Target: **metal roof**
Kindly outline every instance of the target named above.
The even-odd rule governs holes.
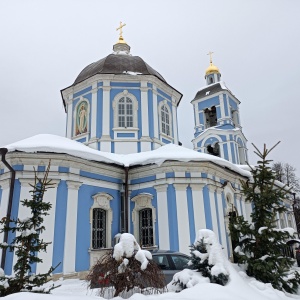
[[[140,73],[144,75],[153,75],[157,77],[161,80],[166,83],[166,81],[160,73],[159,73],[146,63],[143,59],[138,56],[134,56],[121,54],[110,54],[104,58],[85,67],[78,76],[73,84],[73,86],[97,74],[123,74],[127,72],[133,72]]]

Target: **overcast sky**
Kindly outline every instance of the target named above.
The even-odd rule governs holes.
[[[0,69],[1,111],[0,142],[1,146],[41,133],[49,133],[64,136],[66,115],[63,108],[60,90],[72,84],[79,73],[85,66],[106,56],[112,52],[112,48],[118,39],[116,28],[121,20],[127,24],[123,30],[124,39],[131,47],[131,53],[141,57],[164,77],[170,85],[184,94],[178,110],[179,137],[184,146],[191,148],[194,129],[192,105],[190,103],[199,88],[205,85],[204,74],[209,64],[208,51],[214,51],[213,61],[219,68],[226,85],[241,102],[240,113],[244,133],[247,138],[251,164],[256,162],[251,142],[262,148],[265,142],[269,148],[280,140],[281,144],[273,151],[271,157],[276,161],[288,162],[297,168],[297,175],[300,176],[300,143],[299,138],[300,92],[300,1],[252,0],[189,1],[185,0],[118,1],[82,0],[33,1],[25,0],[16,1],[0,0]]]

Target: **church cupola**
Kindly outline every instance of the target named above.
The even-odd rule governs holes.
[[[127,25],[126,24],[122,24],[122,22],[120,22],[120,26],[115,30],[120,30],[119,35],[119,39],[118,41],[113,47],[114,54],[125,54],[130,55],[130,47],[125,41],[122,35],[123,33],[122,28]]]
[[[106,152],[125,154],[154,150],[168,143],[178,144],[177,108],[183,95],[168,84],[162,75],[150,66],[140,57],[130,54],[131,47],[124,41],[122,28],[127,24],[121,22],[118,28],[119,34],[118,42],[113,45],[113,53],[85,67],[79,74],[72,85],[61,91],[67,117],[66,136],[71,139],[85,144],[92,148]]]
[[[209,85],[220,81],[221,79],[221,74],[218,67],[213,64],[212,61],[212,56],[213,52],[209,52],[208,55],[210,55],[210,64],[208,68],[206,69],[205,76],[206,81],[207,85]]]

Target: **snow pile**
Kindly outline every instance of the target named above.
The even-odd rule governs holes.
[[[120,238],[119,243],[117,243],[114,247],[113,258],[118,261],[123,260],[122,264],[119,267],[119,273],[124,272],[128,263],[128,259],[125,258],[130,258],[134,256],[136,260],[138,260],[141,264],[141,270],[145,270],[147,267],[148,263],[152,258],[152,256],[150,252],[146,250],[142,250],[133,235],[128,233],[123,233]]]
[[[205,277],[203,277],[200,273],[193,270],[185,269],[180,272],[176,273],[173,277],[173,279],[167,286],[167,288],[169,292],[180,292],[182,289],[182,287],[187,288],[191,288],[200,283],[210,283],[210,282],[209,278]],[[181,282],[181,286],[180,289],[177,285],[173,284],[177,282]]]
[[[300,295],[290,295],[274,289],[270,284],[265,284],[258,281],[253,278],[247,276],[238,266],[228,263],[228,268],[230,275],[230,282],[225,286],[209,283],[206,279],[198,277],[190,278],[189,272],[186,273],[187,282],[195,280],[200,280],[193,287],[185,290],[180,293],[169,292],[159,295],[147,295],[135,294],[129,299],[136,300],[198,300],[203,298],[211,300],[268,300],[283,300],[300,299]],[[87,292],[86,282],[75,279],[62,280],[62,279],[57,282],[61,286],[51,291],[50,295],[30,293],[26,292],[13,294],[5,298],[12,300],[93,300],[105,300],[97,295],[98,293],[98,289],[88,290]],[[53,285],[53,281],[46,284],[49,285]]]

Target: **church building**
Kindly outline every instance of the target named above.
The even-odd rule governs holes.
[[[245,202],[241,190],[240,180],[249,180],[251,174],[244,165],[248,159],[246,139],[242,131],[239,106],[240,102],[221,80],[221,74],[210,58],[210,63],[205,73],[206,86],[199,89],[191,103],[194,109],[195,130],[192,150],[181,146],[178,135],[177,111],[183,96],[157,71],[150,66],[140,57],[131,54],[131,49],[122,36],[122,24],[119,25],[120,34],[111,54],[85,67],[70,86],[60,91],[66,115],[66,137],[42,134],[0,148],[0,218],[7,216],[23,218],[29,216],[29,211],[21,205],[20,201],[29,197],[36,170],[39,177],[43,177],[47,164],[51,161],[49,177],[55,186],[46,192],[44,200],[52,204],[51,210],[44,222],[46,230],[41,234],[43,239],[52,243],[47,247],[47,252],[38,254],[43,260],[43,264],[33,265],[33,272],[40,273],[48,271],[49,267],[59,264],[53,275],[84,274],[105,251],[112,248],[119,233],[131,232],[144,249],[174,250],[189,254],[189,245],[194,242],[196,233],[199,229],[206,228],[213,230],[224,248],[224,253],[230,258],[233,252],[228,229],[229,212],[233,211],[249,219],[252,205]],[[2,266],[7,274],[11,274],[16,258],[13,252],[6,251],[2,256]],[[279,217],[279,227],[296,227],[290,212]],[[15,234],[9,233],[8,238],[0,234],[0,242],[10,242]]]

